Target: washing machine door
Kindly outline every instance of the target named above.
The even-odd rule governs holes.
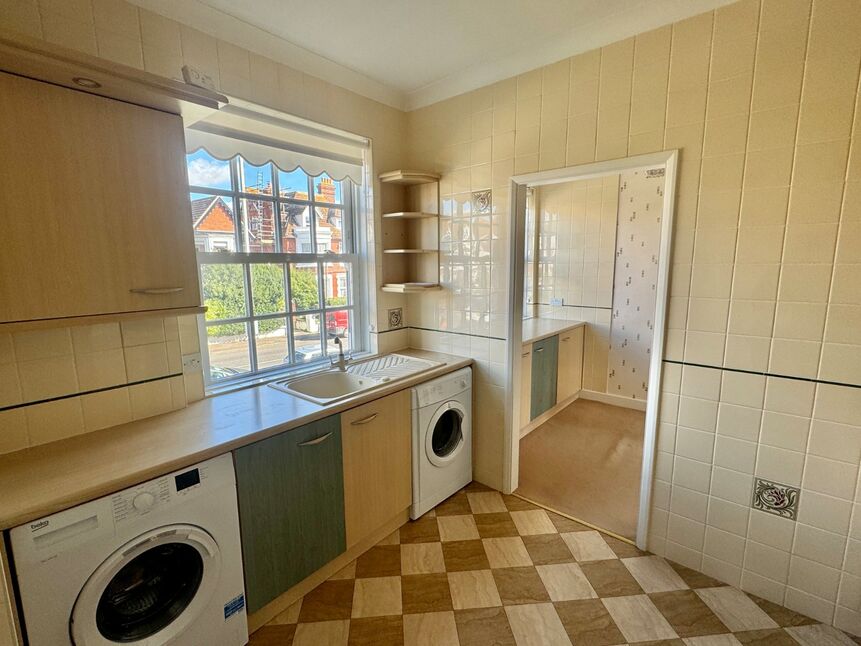
[[[84,585],[74,605],[70,622],[70,633],[75,646],[102,646],[118,644],[134,644],[140,646],[151,646],[174,643],[209,603],[218,580],[221,567],[221,556],[215,540],[203,529],[190,525],[169,525],[150,531],[125,544],[99,566]]]
[[[457,401],[449,401],[444,403],[435,411],[426,428],[425,448],[427,459],[436,466],[444,467],[456,458],[463,449],[465,443],[463,427],[466,412],[463,406]]]

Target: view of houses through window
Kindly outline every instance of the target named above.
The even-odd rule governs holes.
[[[338,351],[334,339],[339,336],[346,351],[352,348],[354,336],[352,277],[356,259],[353,235],[353,189],[350,179],[338,181],[324,173],[312,178],[300,168],[287,172],[272,164],[255,167],[239,156],[224,162],[199,149],[187,157],[193,225],[203,293],[210,382],[284,367],[320,361]]]

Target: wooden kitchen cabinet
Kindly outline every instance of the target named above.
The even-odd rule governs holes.
[[[409,507],[411,503],[411,412],[409,391],[405,390],[341,413],[341,436],[344,470],[344,504],[347,548],[353,546]]]
[[[180,116],[0,72],[0,148],[4,161],[0,166],[0,217],[3,223],[3,250],[0,254],[0,323],[184,308],[201,306],[186,173],[183,122]]]
[[[531,420],[531,400],[532,378],[532,344],[523,344],[521,354],[521,370],[520,393],[520,428],[527,426]]]
[[[241,448],[234,452],[248,612],[253,613],[345,551],[344,510],[344,486],[342,464],[341,424],[339,416],[335,415]]]
[[[575,329],[564,332],[559,335],[557,389],[556,398],[557,402],[564,402],[582,389],[582,383],[583,341],[584,329],[582,326]]]
[[[530,404],[531,414],[530,419],[534,419],[552,408],[556,403],[557,386],[558,336],[552,336],[532,343],[532,366]]]

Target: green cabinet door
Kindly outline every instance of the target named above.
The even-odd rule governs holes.
[[[533,343],[532,348],[531,405],[531,412],[530,419],[534,419],[551,408],[556,404],[558,357],[558,336],[552,336]]]
[[[343,480],[340,417],[336,415],[243,447],[234,452],[248,612],[254,612],[345,551]]]

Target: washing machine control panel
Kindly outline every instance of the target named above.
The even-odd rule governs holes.
[[[115,523],[120,523],[147,513],[163,504],[167,503],[171,500],[170,477],[163,477],[158,479],[115,494],[111,498],[112,513]]]
[[[115,522],[118,523],[144,515],[157,508],[196,494],[204,485],[207,478],[207,466],[201,466],[160,478],[114,494],[111,498],[112,513]]]

